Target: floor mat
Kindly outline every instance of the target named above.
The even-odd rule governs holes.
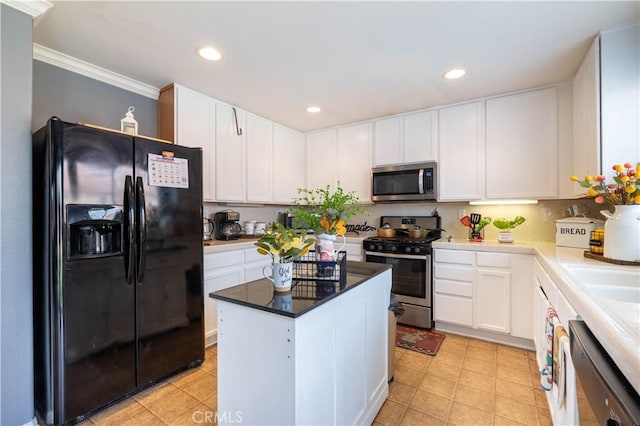
[[[441,344],[445,337],[445,335],[434,331],[397,324],[396,341],[396,346],[432,356],[436,354]]]

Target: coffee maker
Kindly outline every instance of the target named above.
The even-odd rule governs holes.
[[[240,238],[241,227],[239,223],[240,217],[239,212],[231,211],[221,211],[215,213],[213,219],[213,235],[216,240],[232,240]]]

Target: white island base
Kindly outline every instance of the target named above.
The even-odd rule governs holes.
[[[294,318],[218,299],[218,423],[224,424],[275,425],[342,425],[371,424],[388,395],[387,369],[388,343],[388,310],[391,285],[391,269],[386,269],[368,278],[363,275],[363,282]]]

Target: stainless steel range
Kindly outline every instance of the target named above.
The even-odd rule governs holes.
[[[405,312],[397,321],[401,323],[424,328],[433,328],[432,306],[432,252],[431,243],[441,237],[441,216],[381,216],[380,227],[388,223],[395,232],[395,237],[368,237],[363,242],[366,261],[393,265],[392,278],[392,292],[396,294],[405,308]],[[419,234],[418,229],[427,230],[426,236],[421,235],[417,238],[410,238]]]

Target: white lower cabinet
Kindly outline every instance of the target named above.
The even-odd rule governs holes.
[[[502,270],[482,269],[478,268],[476,275],[476,281],[474,299],[474,323],[477,328],[504,333],[510,333],[510,312],[511,308],[510,299],[510,272],[507,270]]]
[[[217,342],[217,305],[214,299],[209,298],[209,293],[220,290],[240,284],[244,282],[244,255],[241,250],[218,253],[204,255],[204,293],[205,341],[205,345],[208,346]]]
[[[348,261],[363,261],[362,247],[362,243],[351,243],[347,242],[342,250],[346,252]]]
[[[541,265],[536,259],[534,269],[535,285],[532,291],[533,296],[534,314],[532,331],[534,338],[538,367],[542,370],[545,366],[548,354],[546,324],[547,326],[547,314],[549,307],[555,309],[559,322],[569,332],[568,321],[577,319],[578,315],[549,275],[545,271]],[[578,410],[578,404],[575,371],[569,344],[560,342],[559,348],[555,350],[564,361],[564,378],[565,382],[564,401],[558,397],[560,390],[557,383],[553,383],[550,391],[545,393],[553,423],[557,425],[578,425],[585,422],[580,422]]]
[[[533,256],[517,254],[482,252],[463,250],[434,249],[434,320],[440,322],[531,340],[532,336],[531,324],[532,320],[532,311],[530,297],[533,286],[532,269]]]
[[[271,264],[271,256],[260,255],[255,248],[244,249],[244,282],[248,282],[264,278],[263,271],[264,267]]]

